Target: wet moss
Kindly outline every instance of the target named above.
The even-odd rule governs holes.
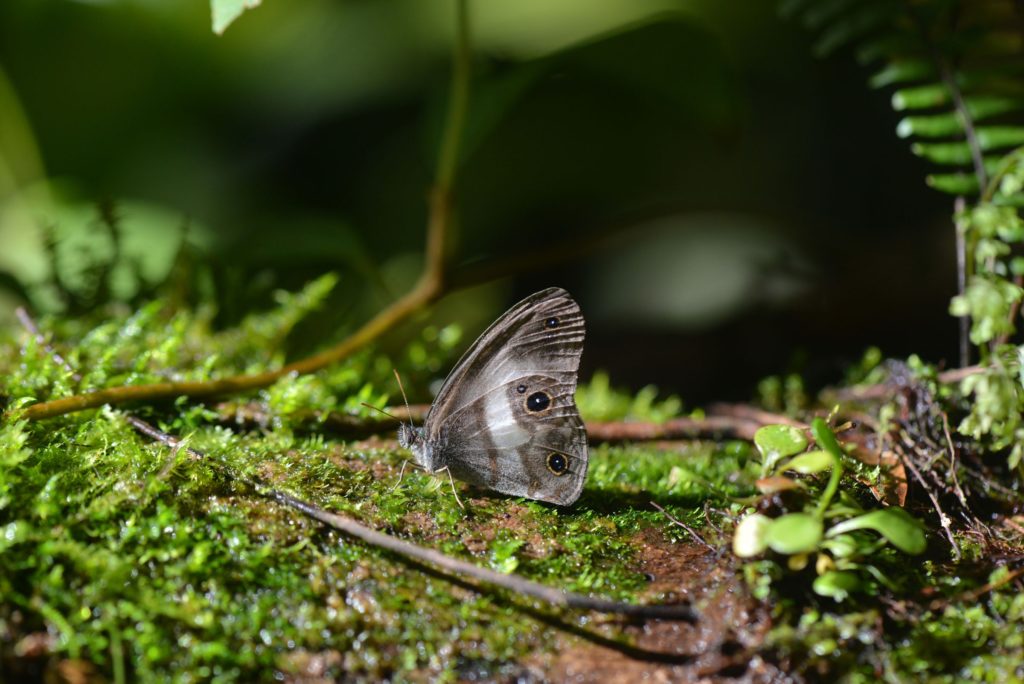
[[[243,681],[307,676],[447,680],[513,677],[578,638],[571,633],[582,626],[610,639],[622,639],[623,625],[579,615],[556,617],[545,607],[503,591],[483,591],[340,535],[258,496],[243,480],[258,480],[397,536],[505,572],[516,572],[551,586],[623,600],[657,601],[642,571],[643,546],[654,542],[670,550],[693,540],[650,504],[653,500],[715,544],[729,544],[729,514],[753,493],[759,470],[748,445],[738,442],[593,447],[586,489],[578,503],[567,509],[458,486],[468,508],[459,508],[447,480],[408,470],[399,484],[399,471],[407,455],[390,438],[348,443],[291,422],[292,415],[335,410],[369,417],[361,401],[383,403],[392,392],[391,368],[397,364],[414,388],[451,363],[457,331],[431,329],[393,360],[372,349],[319,374],[284,380],[252,396],[270,419],[259,430],[221,424],[222,416],[207,405],[186,400],[131,409],[207,454],[201,460],[147,441],[130,429],[119,410],[102,409],[31,424],[18,419],[18,406],[104,386],[182,379],[201,379],[280,366],[282,340],[325,294],[329,282],[319,282],[229,331],[215,331],[210,311],[174,311],[159,301],[135,311],[111,308],[90,318],[41,320],[75,370],[63,367],[32,338],[14,330],[0,331],[0,391],[8,409],[0,429],[0,673],[6,678],[41,678],[58,663],[80,662],[113,681]],[[1011,582],[975,602],[895,624],[878,603],[844,610],[792,602],[779,605],[765,655],[805,673],[867,678],[872,673],[981,681],[1020,677],[1022,607]],[[631,399],[602,379],[583,393],[588,416],[663,419],[679,412],[678,400],[657,401],[651,389]],[[987,575],[961,581],[955,568],[924,565],[929,589],[951,597],[987,581]],[[716,517],[722,532],[705,525],[705,507],[727,513]]]
[[[81,377],[80,381],[29,337],[7,330],[0,355],[1,390],[13,410],[0,428],[0,594],[0,650],[6,670],[16,673],[38,672],[57,659],[83,659],[114,680],[230,681],[308,675],[454,679],[516,671],[525,656],[551,648],[553,627],[542,619],[545,608],[501,592],[482,592],[339,535],[258,496],[241,481],[254,478],[398,536],[504,571],[513,571],[557,587],[633,601],[646,584],[634,561],[635,532],[646,525],[666,526],[656,511],[634,507],[633,498],[651,488],[677,497],[676,512],[702,501],[699,489],[671,480],[673,464],[710,463],[711,446],[667,456],[641,450],[597,449],[585,501],[569,510],[460,487],[469,507],[459,508],[446,480],[409,471],[398,485],[398,472],[406,456],[392,441],[352,444],[294,429],[288,415],[298,410],[363,412],[359,402],[384,400],[392,366],[369,352],[315,376],[285,379],[255,396],[273,419],[265,430],[244,432],[221,425],[210,407],[186,401],[134,409],[207,455],[202,461],[136,436],[119,410],[103,409],[32,424],[17,420],[17,406],[108,385],[205,378],[272,367],[284,361],[273,348],[325,290],[315,283],[309,292],[284,299],[280,308],[228,332],[214,332],[206,312],[171,312],[158,301],[135,312],[110,310],[96,320],[42,320]],[[410,375],[450,354],[453,336],[429,330],[418,344]],[[30,639],[47,644],[34,658],[23,654]]]

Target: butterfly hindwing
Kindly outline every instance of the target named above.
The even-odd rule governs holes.
[[[588,463],[586,432],[573,400],[573,387],[546,376],[529,375],[521,377],[489,391],[448,418],[440,430],[437,443],[443,446],[442,457],[455,476],[462,480],[510,494],[566,505],[577,499],[583,487]]]

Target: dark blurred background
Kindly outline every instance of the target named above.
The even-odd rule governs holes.
[[[924,186],[925,168],[897,137],[888,93],[868,90],[865,73],[847,53],[819,61],[803,28],[780,19],[772,3],[746,0],[479,0],[472,3],[474,84],[460,170],[456,263],[481,263],[494,256],[531,255],[516,276],[454,294],[436,307],[431,320],[462,322],[467,342],[515,299],[552,284],[573,291],[589,321],[583,376],[604,367],[616,385],[635,387],[653,383],[693,404],[720,399],[748,399],[763,375],[802,371],[812,386],[835,381],[872,344],[893,357],[917,352],[932,362],[956,357],[956,324],[946,311],[956,283],[950,200]],[[92,263],[118,261],[114,297],[130,301],[170,278],[184,260],[193,265],[194,296],[216,299],[222,325],[270,302],[274,288],[296,289],[321,272],[336,270],[342,278],[314,342],[329,343],[409,287],[420,271],[426,208],[447,94],[454,15],[450,0],[268,0],[216,37],[206,0],[1,0],[0,5],[0,320],[26,299],[36,310],[55,311],[64,306],[50,285],[55,262],[69,285],[89,291]],[[548,250],[578,245],[570,259],[540,267]],[[391,337],[394,346],[427,320],[421,317]]]

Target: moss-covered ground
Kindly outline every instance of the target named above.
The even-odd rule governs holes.
[[[741,441],[593,448],[586,489],[578,504],[566,509],[459,487],[467,508],[458,507],[447,480],[412,471],[397,481],[406,453],[387,437],[348,443],[308,424],[308,411],[342,411],[373,419],[360,401],[383,404],[392,393],[391,367],[400,367],[413,388],[445,370],[458,335],[429,328],[397,359],[369,351],[321,374],[283,380],[252,398],[266,410],[265,428],[240,428],[214,406],[183,400],[166,405],[94,410],[39,422],[18,420],[19,406],[93,388],[255,371],[281,364],[281,342],[331,285],[322,282],[228,331],[213,331],[208,313],[174,310],[158,302],[136,311],[107,310],[90,320],[40,320],[71,367],[64,367],[30,335],[13,328],[4,332],[0,352],[0,390],[8,412],[0,428],[0,676],[5,681],[182,681],[481,680],[583,676],[627,682],[660,669],[669,678],[693,677],[704,671],[768,679],[782,669],[808,678],[844,673],[864,680],[877,676],[1007,681],[1022,677],[1024,601],[1009,584],[971,603],[894,621],[893,599],[866,599],[841,609],[791,591],[779,602],[756,600],[758,574],[728,553],[732,522],[758,478],[754,449]],[[708,617],[696,626],[663,623],[644,626],[586,614],[562,613],[528,599],[463,582],[352,540],[263,498],[240,482],[257,480],[396,536],[490,567],[565,589],[627,601],[691,600]],[[600,378],[580,392],[583,413],[600,419],[666,417],[679,411],[678,401],[618,395]],[[964,581],[935,557],[918,566],[905,599],[957,594],[989,580],[987,565]],[[184,438],[206,458],[158,445],[136,434],[124,420],[127,409]],[[708,550],[649,503],[653,501],[697,531],[719,551]]]

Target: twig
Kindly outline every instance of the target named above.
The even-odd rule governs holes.
[[[747,440],[752,440],[755,432],[763,425],[759,422],[747,419],[739,419],[727,416],[710,416],[700,419],[685,417],[680,417],[661,423],[633,422],[590,422],[586,424],[588,440],[594,443],[612,443],[630,441],[649,441],[685,438],[733,438]]]
[[[952,439],[947,413],[943,410],[941,414],[943,425],[944,434],[950,454],[950,468],[951,478],[958,498],[965,511],[970,512],[970,508],[960,483],[957,470],[957,451]]]
[[[937,599],[929,605],[929,609],[933,611],[938,611],[954,603],[973,603],[986,594],[991,592],[998,588],[1015,580],[1022,575],[1024,575],[1024,566],[1010,572],[1003,577],[993,582],[989,582],[982,586],[954,597],[946,599]]]
[[[911,455],[907,453],[906,454],[902,448],[897,450],[905,467],[915,476],[930,499],[939,519],[940,524],[944,530],[953,550],[955,561],[961,560],[961,553],[958,545],[952,533],[950,520],[943,510],[937,498],[928,483],[914,463]]]
[[[902,386],[895,383],[885,382],[877,384],[847,387],[829,390],[829,395],[833,400],[843,402],[850,401],[884,399],[889,397],[900,390]],[[968,377],[986,372],[990,366],[983,364],[979,364],[952,369],[938,373],[937,381],[943,385],[955,384]]]
[[[51,357],[52,359],[70,373],[75,382],[80,382],[82,378],[65,358],[51,345],[42,333],[33,319],[24,307],[18,306],[15,311],[16,316],[21,324],[35,339],[38,345],[44,349]]]
[[[970,376],[979,374],[988,371],[988,365],[974,365],[945,371],[938,374],[938,381],[943,384],[954,384]]]
[[[363,541],[372,546],[429,564],[449,573],[476,579],[520,595],[532,597],[555,607],[577,609],[610,614],[615,614],[644,619],[662,619],[694,622],[698,617],[689,605],[637,605],[590,597],[549,587],[514,574],[502,574],[446,555],[440,552],[398,539],[372,529],[349,517],[333,513],[283,492],[265,487],[262,483],[229,474],[234,478],[253,488],[259,494],[296,510],[331,527]],[[181,440],[160,430],[135,416],[126,416],[127,421],[139,432],[172,448],[179,447]],[[188,447],[183,447],[189,455],[195,458],[205,458],[204,454]]]
[[[276,370],[250,375],[238,375],[211,381],[195,382],[170,382],[108,388],[25,407],[21,415],[28,420],[40,420],[87,409],[138,401],[153,402],[181,397],[204,398],[227,395],[265,387],[290,374],[308,374],[345,359],[445,294],[446,260],[447,243],[452,229],[454,184],[469,95],[470,55],[467,0],[457,0],[457,31],[451,92],[446,126],[442,137],[436,177],[430,193],[424,271],[415,287],[375,316],[342,342],[318,354],[288,364]]]
[[[716,415],[699,418],[681,417],[662,423],[636,422],[604,422],[590,421],[586,423],[588,439],[591,443],[613,443],[629,441],[661,441],[678,439],[731,438],[750,440],[762,425],[778,422],[799,426],[803,424],[785,417],[752,409],[750,417],[739,417],[742,412],[734,405],[728,405],[736,410],[737,416]],[[326,430],[343,437],[357,439],[392,432],[397,429],[400,421],[422,422],[431,406],[424,404],[414,404],[410,406],[389,406],[385,410],[394,417],[386,419],[360,417],[338,412],[331,412],[325,415],[315,411],[299,411],[289,414],[289,418],[299,425]],[[216,405],[222,422],[253,427],[264,427],[270,420],[263,407],[255,403],[234,404],[226,402]]]
[[[705,501],[705,522],[707,522],[709,527],[713,529],[721,535],[723,529],[717,525],[712,521],[711,516],[711,502]],[[720,513],[717,510],[716,513]]]
[[[654,501],[650,502],[652,506],[664,515],[673,523],[687,531],[697,542],[713,552],[718,551],[703,539],[695,530],[672,515],[665,509]]]
[[[777,424],[791,426],[807,430],[809,425],[785,415],[771,412],[746,404],[738,404],[716,403],[708,407],[708,412],[715,416],[729,416],[755,422],[761,425]]]

